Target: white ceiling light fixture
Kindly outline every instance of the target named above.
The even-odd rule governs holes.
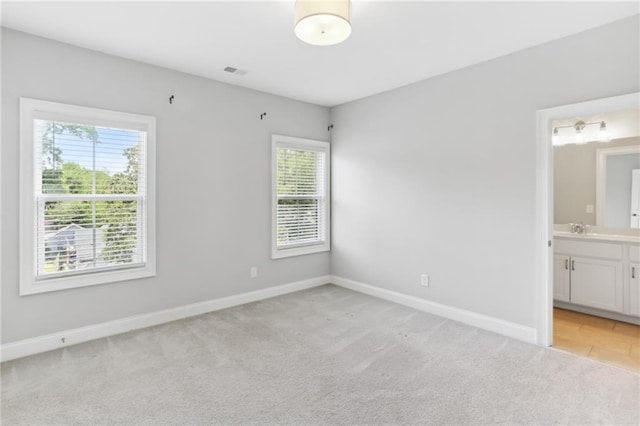
[[[350,36],[351,32],[351,25],[350,21],[351,13],[351,7],[350,0],[297,0],[295,4],[295,33],[298,38],[307,43],[312,45],[325,46],[334,45],[342,42]]]

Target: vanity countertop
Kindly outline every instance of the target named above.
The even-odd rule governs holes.
[[[554,230],[553,235],[554,237],[566,239],[585,240],[610,241],[617,242],[640,243],[640,237],[633,235],[610,234],[602,233],[589,233],[583,234],[573,233],[565,231]]]

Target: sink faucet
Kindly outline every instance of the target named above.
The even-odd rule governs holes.
[[[571,223],[569,224],[571,231],[571,233],[586,234],[586,225],[581,221],[579,224],[575,223]]]

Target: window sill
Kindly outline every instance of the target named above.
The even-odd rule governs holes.
[[[272,249],[272,259],[277,259],[296,256],[311,254],[330,251],[330,246],[328,242],[325,243],[310,245],[287,248],[283,248],[279,249],[275,248]]]
[[[78,275],[65,276],[54,278],[46,278],[41,280],[37,280],[32,276],[21,279],[20,286],[20,296],[36,294],[49,292],[118,282],[151,277],[155,276],[155,266],[147,264],[143,266],[124,269],[100,272],[96,272]]]

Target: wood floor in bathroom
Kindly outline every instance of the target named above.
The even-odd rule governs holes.
[[[605,363],[611,364],[635,371],[640,373],[640,326],[562,309],[554,308],[554,347],[573,353],[593,358]]]

